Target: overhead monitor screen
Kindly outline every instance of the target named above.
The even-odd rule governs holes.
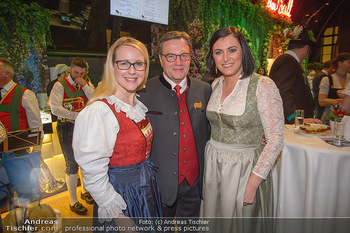
[[[169,0],[110,0],[110,14],[112,15],[130,18],[157,23],[168,25],[169,5]]]

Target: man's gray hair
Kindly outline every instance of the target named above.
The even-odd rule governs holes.
[[[9,71],[11,73],[11,77],[13,77],[14,73],[14,67],[10,60],[9,60],[5,58],[0,57],[0,68],[4,71]]]

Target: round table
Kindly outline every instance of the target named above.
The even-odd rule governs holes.
[[[329,218],[350,217],[350,143],[343,147],[336,147],[323,141],[321,137],[295,134],[293,125],[285,125],[284,147],[272,171],[274,190],[275,212],[275,216],[279,218],[292,218],[299,219],[300,223],[306,218]],[[327,226],[313,223],[312,229],[309,227],[294,232],[327,232]],[[279,232],[288,232],[290,225],[285,221],[276,221],[276,226]]]

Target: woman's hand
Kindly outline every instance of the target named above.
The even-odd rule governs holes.
[[[125,231],[122,232],[129,233],[139,233],[136,230],[136,225],[134,221],[129,217],[124,215],[125,214],[119,214],[119,217],[115,219],[113,219],[117,227],[120,227],[118,226],[125,228]]]
[[[252,173],[250,177],[249,178],[245,192],[243,203],[243,205],[250,205],[254,203],[256,192],[263,179]]]
[[[342,93],[346,90],[344,89],[340,89],[342,90],[337,90],[337,94],[340,98],[344,98],[345,94]]]

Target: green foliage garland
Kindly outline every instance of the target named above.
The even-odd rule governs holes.
[[[34,2],[27,4],[22,3],[20,0],[2,0],[0,3],[0,56],[10,59],[14,65],[16,70],[18,70],[26,60],[30,53],[30,48],[35,48],[36,51],[41,48],[46,48],[47,44],[51,44],[51,36],[49,24],[51,17],[51,11],[44,9]]]
[[[204,35],[203,30],[203,25],[202,25],[200,20],[198,19],[194,19],[192,23],[188,25],[188,33],[189,35],[192,39],[192,56],[190,70],[191,77],[195,78],[200,79],[202,74],[204,74],[206,66],[204,60],[205,62],[205,58],[206,54],[204,53],[202,41],[203,35]]]
[[[201,0],[170,0],[169,5],[169,30],[187,31],[188,29],[188,25],[190,25],[193,21],[195,19],[199,17],[200,10],[200,6],[199,1]]]
[[[256,60],[256,69],[262,66],[266,73],[267,67],[267,62],[268,48],[271,36],[269,35],[277,29],[283,28],[292,23],[289,19],[278,15],[267,10],[265,1],[262,0],[253,5],[249,0],[199,0],[201,7],[201,20],[204,27],[203,32],[204,30],[203,40],[208,46],[210,37],[214,31],[222,27],[230,26],[234,26],[241,29],[246,29],[242,31],[245,35],[252,50],[253,55]],[[277,24],[281,27],[276,27]]]

